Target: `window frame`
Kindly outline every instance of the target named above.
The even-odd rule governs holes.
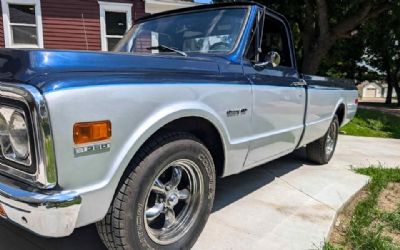
[[[265,32],[265,24],[268,24],[268,18],[273,20],[279,23],[283,26],[285,30],[287,47],[289,54],[290,63],[291,65],[290,66],[284,65],[280,65],[277,67],[294,68],[294,61],[292,51],[293,42],[291,38],[290,31],[289,32],[290,29],[282,19],[275,15],[271,13],[267,12],[264,18],[263,33]],[[263,44],[262,35],[261,38],[260,46],[264,45]],[[283,44],[283,40],[282,38],[282,42]]]
[[[149,15],[135,20],[134,29],[129,29],[129,33],[125,35],[131,37],[133,33],[137,31],[137,27],[143,23],[150,21],[161,19],[165,17],[181,15],[200,12],[218,10],[231,9],[242,8],[246,10],[246,12],[236,41],[232,49],[228,52],[224,53],[224,55],[231,55],[237,52],[239,48],[245,33],[246,28],[249,22],[251,14],[251,7],[246,4],[241,5],[225,6],[220,8],[208,7],[206,4],[205,7],[201,9],[196,9],[184,11],[177,10],[176,12],[174,11]],[[204,55],[204,53],[194,52],[188,52],[191,54],[195,54]],[[209,55],[221,55],[221,53],[206,53]],[[116,46],[117,52],[121,47]],[[132,46],[129,52],[133,52]]]
[[[260,48],[262,44],[262,35],[264,31],[264,27],[267,17],[275,20],[281,23],[285,29],[285,32],[287,37],[288,47],[290,55],[291,65],[293,66],[286,66],[280,65],[276,68],[282,68],[293,69],[297,70],[297,66],[296,61],[293,45],[293,40],[291,30],[288,23],[284,17],[266,8],[257,8],[262,14],[262,18],[255,18],[254,22],[258,22],[255,36],[255,40],[256,46],[256,62],[254,63],[260,62],[259,53]],[[247,57],[250,46],[251,41],[248,41],[248,44],[244,54],[243,59],[248,61],[253,64]],[[251,39],[253,35],[250,35],[248,39]]]
[[[133,4],[129,3],[109,2],[98,1],[100,9],[100,19],[101,41],[101,47],[102,51],[109,51],[108,48],[108,43],[107,38],[122,38],[123,36],[124,35],[118,36],[120,35],[107,35],[106,28],[105,12],[109,12],[126,13],[126,19],[127,28],[125,32],[129,30],[132,26],[133,22],[132,21],[132,10]]]
[[[243,55],[243,60],[246,60],[253,64],[259,62],[259,49],[261,45],[261,40],[260,38],[262,35],[263,30],[265,22],[265,9],[257,8],[257,11],[254,18],[253,22],[250,24],[252,28],[250,33],[248,37],[247,36],[246,46]],[[251,48],[254,44],[254,60],[252,60],[248,57],[249,55]]]
[[[4,40],[6,48],[44,48],[43,27],[42,19],[41,6],[40,0],[1,0],[2,14],[3,18]],[[10,15],[9,6],[10,4],[21,5],[35,5],[35,19],[36,25],[19,23],[10,23]],[[12,40],[12,25],[18,25],[26,27],[35,27],[36,29],[37,41],[37,45],[29,44],[15,44]]]

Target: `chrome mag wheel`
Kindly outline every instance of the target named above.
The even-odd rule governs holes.
[[[331,155],[333,152],[336,144],[338,131],[337,124],[335,123],[331,123],[326,139],[325,150],[326,151],[326,155]]]
[[[147,194],[146,205],[144,213],[144,218],[145,228],[149,237],[156,243],[162,245],[172,244],[182,238],[192,227],[198,216],[204,194],[203,189],[203,179],[199,166],[190,160],[185,159],[181,159],[173,162],[164,168],[153,181],[153,184]]]

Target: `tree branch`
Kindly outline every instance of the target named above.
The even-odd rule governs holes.
[[[368,15],[372,8],[372,3],[368,1],[368,3],[365,3],[364,7],[356,14],[346,18],[346,19],[342,21],[333,28],[333,32],[332,32],[334,36],[340,37],[344,35],[352,30],[362,23],[362,22]]]
[[[389,10],[392,6],[392,4],[388,3],[384,4],[382,4],[382,5],[370,11],[370,12],[366,18],[365,20],[367,20],[372,19],[377,17],[385,11]]]
[[[326,0],[316,0],[317,12],[318,19],[318,23],[320,34],[320,38],[323,39],[324,39],[329,36],[329,24],[328,9],[327,5]]]
[[[304,53],[308,53],[309,49],[311,49],[312,40],[315,38],[314,16],[314,12],[313,7],[310,1],[311,0],[305,0],[305,16],[303,25],[302,38]]]
[[[400,79],[400,65],[398,65],[395,69],[395,74],[394,72],[395,80],[399,85],[400,83],[399,84]]]
[[[313,29],[314,15],[314,8],[310,1],[311,0],[305,0],[305,13],[306,13],[304,25],[306,28]]]
[[[381,4],[381,5],[373,9],[373,5],[371,1],[366,1],[366,3],[364,3],[364,7],[356,14],[349,17],[338,24],[332,29],[332,33],[334,37],[340,38],[344,38],[348,37],[348,33],[356,28],[362,23],[370,19],[375,18],[381,14],[383,12],[387,10],[391,7],[390,3]]]

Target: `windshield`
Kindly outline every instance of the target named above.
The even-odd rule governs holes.
[[[227,8],[197,12],[185,13],[148,20],[134,26],[117,45],[114,50],[118,52],[151,53],[151,54],[168,53],[179,53],[183,55],[187,53],[227,53],[233,50],[238,39],[247,14],[248,8]]]

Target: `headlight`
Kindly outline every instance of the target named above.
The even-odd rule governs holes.
[[[2,113],[0,113],[0,137],[7,136],[8,134],[8,125],[7,121]]]
[[[0,144],[1,148],[0,152],[5,159],[28,166],[31,165],[31,159],[32,161],[30,146],[30,140],[29,136],[28,125],[22,110],[10,107],[0,106]]]
[[[25,118],[20,112],[16,111],[14,111],[10,118],[9,129],[10,139],[11,145],[14,151],[16,158],[20,160],[25,160],[28,158],[30,149],[28,133],[28,128],[26,123]]]
[[[0,143],[2,150],[4,156],[12,155],[13,153],[13,149],[12,151],[9,133],[9,126],[7,121],[3,114],[4,113],[0,113]]]

